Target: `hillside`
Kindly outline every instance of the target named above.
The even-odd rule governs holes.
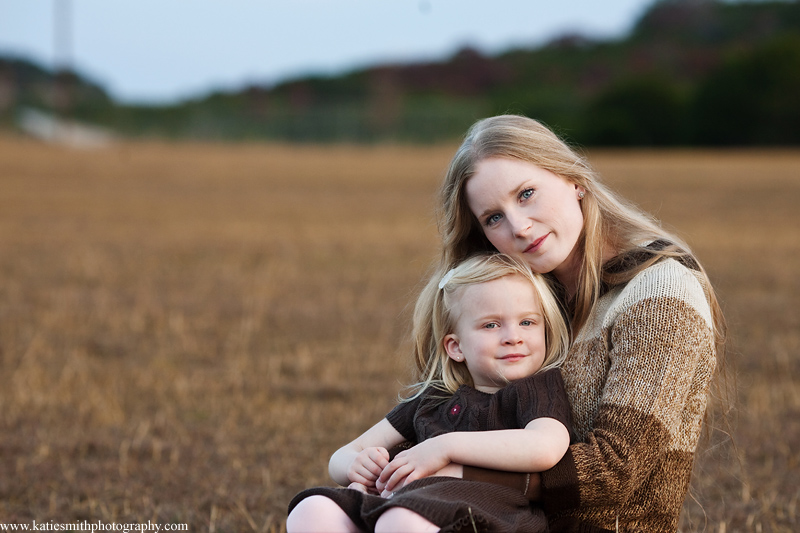
[[[800,2],[725,2],[710,0],[663,0],[655,3],[636,23],[628,35],[616,40],[599,41],[569,34],[538,48],[511,50],[491,57],[467,48],[443,62],[376,66],[333,77],[304,77],[269,86],[251,86],[235,92],[217,92],[200,99],[166,107],[119,106],[110,101],[103,91],[90,83],[73,83],[70,104],[55,107],[71,116],[105,125],[128,135],[228,139],[268,138],[296,141],[366,141],[395,140],[420,142],[458,138],[476,118],[504,112],[522,113],[542,120],[575,142],[593,145],[685,145],[800,144]],[[22,105],[55,106],[43,96],[40,85],[22,83],[13,67],[0,60],[0,95],[3,83],[15,86],[5,106],[0,96],[0,118],[8,123],[14,109]]]

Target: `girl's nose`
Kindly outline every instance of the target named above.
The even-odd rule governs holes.
[[[509,345],[516,345],[521,343],[522,341],[521,335],[519,333],[515,328],[509,328],[504,339],[504,344]]]

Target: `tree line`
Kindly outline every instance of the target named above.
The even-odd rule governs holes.
[[[336,76],[307,76],[268,86],[253,85],[236,91],[218,92],[170,106],[134,106],[115,103],[101,87],[73,72],[51,73],[21,59],[0,59],[0,126],[13,127],[13,118],[21,107],[45,108],[66,117],[103,125],[124,135],[237,140],[242,139],[274,139],[305,142],[379,141],[426,142],[457,139],[475,119],[499,113],[520,113],[542,120],[573,142],[586,145],[633,146],[718,145],[800,145],[800,1],[660,0],[651,5],[627,34],[617,39],[598,40],[567,34],[539,47],[510,50],[492,57],[467,47],[445,61],[369,67]]]

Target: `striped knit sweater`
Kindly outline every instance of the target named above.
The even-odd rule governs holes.
[[[707,390],[715,368],[715,348],[711,313],[700,274],[671,259],[665,259],[647,268],[628,283],[610,290],[596,304],[588,322],[578,334],[562,370],[572,409],[577,442],[556,467],[542,474],[543,503],[554,524],[578,521],[613,531],[618,522],[620,531],[675,531],[690,479],[694,455],[706,408]]]
[[[563,459],[554,468],[542,473],[542,505],[549,516],[552,531],[590,531],[605,530],[661,532],[676,531],[681,508],[688,489],[695,451],[705,412],[708,387],[715,368],[715,347],[711,314],[700,274],[673,259],[663,259],[644,270],[626,284],[612,288],[598,300],[587,322],[578,335],[561,370],[572,409],[576,439]],[[518,475],[467,468],[463,477],[519,486]]]

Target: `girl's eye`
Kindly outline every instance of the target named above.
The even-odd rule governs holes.
[[[498,327],[498,324],[494,323],[489,323],[485,325],[484,328],[489,329],[494,329]]]
[[[532,320],[524,320],[519,324],[522,326],[531,326],[535,325],[535,322]]]
[[[526,200],[533,196],[534,192],[534,189],[530,188],[529,188],[520,192],[519,197],[520,199],[525,200]]]

